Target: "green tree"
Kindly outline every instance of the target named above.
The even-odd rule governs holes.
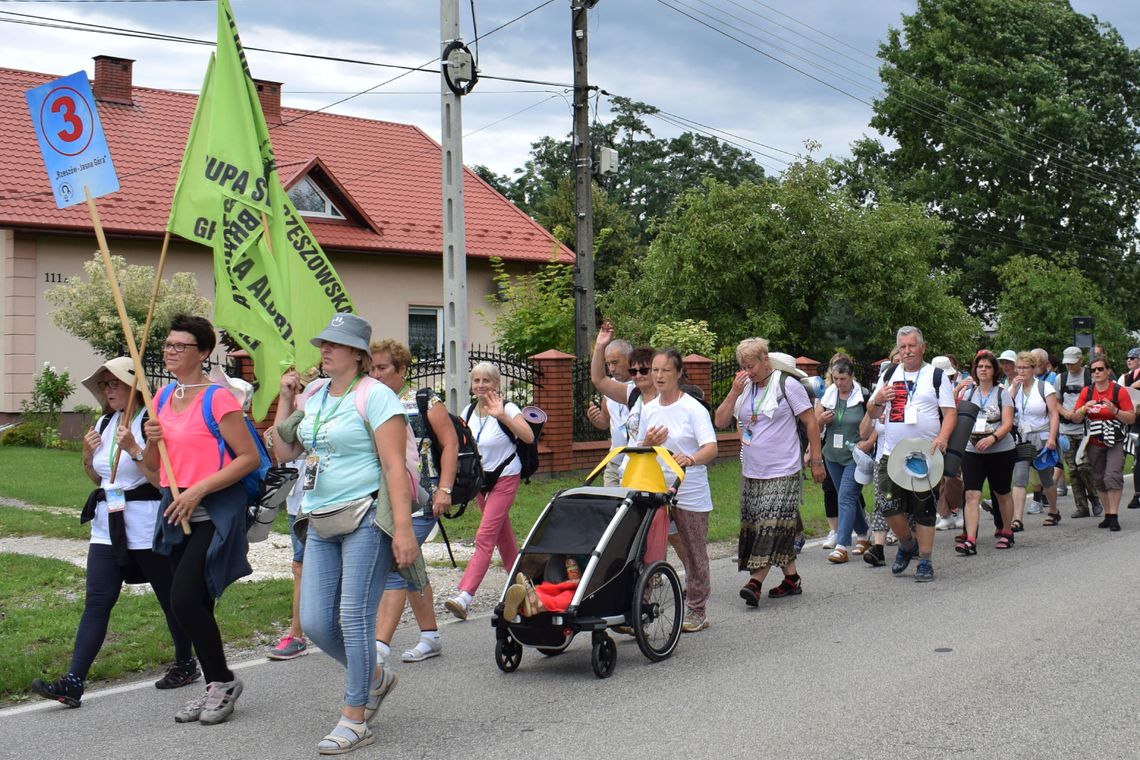
[[[1118,314],[1102,300],[1099,287],[1074,267],[1049,261],[1037,256],[1017,256],[998,268],[998,280],[1002,290],[997,302],[999,322],[995,340],[995,346],[1020,350],[1041,347],[1058,354],[1073,341],[1072,316],[1091,316],[1095,318],[1095,335],[1097,343],[1103,345],[1118,372],[1122,370],[1122,357],[1134,344]]]
[[[1140,209],[1140,132],[1140,51],[1129,49],[1115,29],[1074,11],[1067,0],[918,0],[916,13],[903,16],[901,28],[892,28],[880,49],[884,95],[876,101],[871,126],[898,142],[890,152],[871,140],[855,145],[854,172],[871,171],[872,181],[856,180],[867,191],[883,176],[899,198],[923,203],[950,225],[947,265],[962,272],[955,289],[976,313],[985,313],[999,293],[998,267],[1015,255],[1032,254],[1048,260],[1069,260],[1097,284],[1108,299],[1135,319],[1140,313],[1134,293],[1140,281],[1140,268],[1135,257],[1125,255],[1136,238],[1136,219]]]
[[[496,342],[501,350],[523,356],[529,356],[551,349],[556,349],[569,353],[574,352],[574,322],[573,267],[555,261],[540,267],[536,272],[512,277],[499,257],[492,257],[490,261],[499,294],[486,297],[489,304],[498,308],[493,315],[478,309],[479,314],[492,329]]]
[[[866,358],[880,358],[893,343],[896,327],[909,323],[921,326],[931,347],[962,353],[970,350],[980,331],[978,323],[947,290],[954,278],[943,271],[939,255],[944,225],[918,206],[883,199],[867,206],[831,181],[834,164],[809,161],[793,164],[779,181],[731,186],[707,179],[701,189],[689,191],[661,224],[642,265],[599,300],[620,335],[641,339],[651,336],[654,325],[669,320],[706,319],[723,346],[752,335],[768,337],[778,350],[824,356],[841,344]]]
[[[93,260],[84,263],[85,278],[71,277],[65,282],[46,291],[45,298],[58,308],[50,313],[52,324],[88,343],[96,352],[106,357],[118,356],[125,345],[124,335],[101,258],[97,252]],[[211,302],[199,294],[196,277],[192,273],[180,272],[161,282],[147,346],[153,348],[160,344],[168,332],[171,318],[178,313],[199,316],[208,316]],[[153,267],[126,264],[124,257],[112,256],[112,263],[135,339],[140,341],[154,283],[155,271]]]

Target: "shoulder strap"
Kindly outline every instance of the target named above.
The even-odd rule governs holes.
[[[635,386],[632,390],[627,399],[626,406],[628,410],[632,411],[641,395],[640,389]]]
[[[101,436],[114,415],[114,412],[103,414],[96,424],[97,431]]]
[[[941,384],[943,377],[943,370],[939,367],[934,367],[932,378],[933,386],[936,399],[939,398]]]
[[[1120,383],[1112,382],[1112,389],[1113,405],[1119,409],[1119,398],[1121,387]]]
[[[176,386],[176,383],[172,382],[162,388],[156,402],[156,412],[160,412],[163,407],[168,401]]]
[[[1090,369],[1086,366],[1083,370],[1083,387],[1091,386],[1092,382]]]
[[[212,411],[212,399],[215,392],[219,389],[218,385],[212,384],[203,391],[202,402],[202,415],[205,423],[208,429],[218,442],[219,452],[219,470],[223,466],[224,460],[225,442],[217,422]]]
[[[464,410],[463,415],[463,419],[465,423],[469,426],[469,422],[472,415],[474,411],[475,404],[470,402]]]
[[[374,432],[367,414],[367,406],[368,394],[373,385],[380,382],[368,375],[364,375],[358,382],[354,392],[354,402],[357,410],[370,434]]]
[[[428,413],[428,403],[433,392],[431,388],[424,387],[417,390],[415,397],[418,411],[421,417],[426,421]],[[428,428],[430,432],[430,426]]]

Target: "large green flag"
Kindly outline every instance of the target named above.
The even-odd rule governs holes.
[[[253,415],[262,420],[277,393],[279,374],[293,365],[305,371],[319,362],[319,351],[309,343],[335,313],[354,310],[340,280],[282,188],[267,127],[227,0],[218,0],[218,50],[209,67],[190,133],[168,225],[170,231],[213,248],[216,291],[215,321],[246,349],[254,360],[255,387]]]

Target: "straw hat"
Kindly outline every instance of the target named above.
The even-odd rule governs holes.
[[[83,386],[87,388],[96,399],[100,407],[105,410],[109,409],[109,403],[105,391],[99,388],[97,384],[104,372],[108,372],[115,378],[129,387],[135,383],[135,373],[133,361],[130,357],[120,356],[103,363],[89,376],[81,381]]]
[[[914,492],[929,492],[940,483],[944,472],[944,458],[942,452],[936,449],[932,454],[930,450],[931,440],[913,437],[904,439],[894,446],[889,456],[887,465],[889,478],[901,488]]]

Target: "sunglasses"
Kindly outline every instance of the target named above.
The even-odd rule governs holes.
[[[1096,373],[1108,371],[1106,367],[1101,366],[1099,367],[1090,367],[1090,372]]]
[[[631,367],[629,371],[631,376],[636,375],[640,375],[645,376],[651,373],[651,368],[645,367],[635,368]]]

